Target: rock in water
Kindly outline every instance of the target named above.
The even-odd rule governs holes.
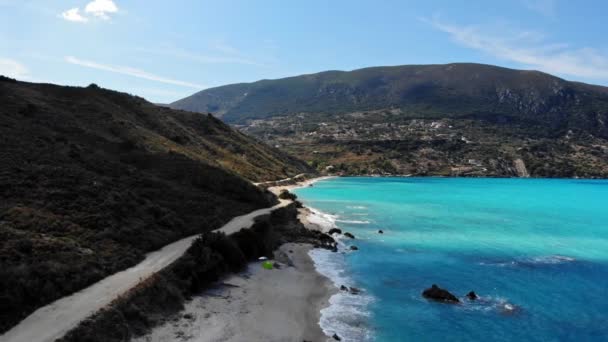
[[[427,289],[423,291],[422,296],[426,298],[442,302],[451,303],[459,303],[460,301],[458,298],[446,290],[439,288],[437,285],[433,284],[432,287]]]
[[[378,230],[378,234],[383,234],[384,233],[383,230]]]
[[[348,289],[345,285],[341,285],[340,288],[341,291],[348,291]]]
[[[352,234],[348,232],[347,232],[343,234],[345,235],[343,236],[353,239],[355,239],[355,236]]]
[[[341,338],[336,334],[335,334],[332,336],[334,340],[339,341],[341,341]]]
[[[340,234],[342,233],[341,229],[335,228],[333,228],[328,231],[329,236],[330,235],[331,235],[335,233]]]
[[[354,287],[350,287],[350,291],[349,292],[354,295],[358,295],[361,291],[360,289]]]
[[[477,294],[473,291],[471,291],[466,295],[469,300],[475,300],[479,298]]]
[[[354,246],[350,246],[350,249],[354,251],[358,250],[359,248],[358,247],[353,245]]]

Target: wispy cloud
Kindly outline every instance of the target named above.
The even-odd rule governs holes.
[[[546,37],[541,33],[533,31],[525,31],[507,28],[495,31],[487,27],[454,25],[442,21],[437,17],[430,19],[422,18],[424,22],[428,23],[438,30],[446,33],[457,43],[463,46],[480,51],[501,59],[518,63],[530,68],[536,69],[550,73],[566,75],[591,79],[608,79],[608,55],[590,47],[574,48],[562,43],[548,43]],[[501,33],[491,33],[498,31]]]
[[[93,61],[82,60],[72,56],[65,57],[66,62],[76,65],[99,70],[120,74],[126,75],[134,77],[163,83],[192,88],[201,90],[207,87],[206,86],[199,84],[168,78],[157,75],[138,69],[126,66],[121,66],[101,64]]]
[[[73,8],[61,13],[61,17],[66,20],[69,21],[75,22],[79,22],[83,23],[88,22],[88,18],[85,17],[80,14],[80,12],[79,8]]]
[[[555,0],[522,0],[523,5],[527,8],[542,15],[547,17],[554,18],[556,14],[557,5]]]
[[[216,55],[192,52],[177,48],[173,48],[171,49],[140,49],[143,51],[149,52],[157,54],[166,55],[189,60],[203,64],[237,64],[259,66],[265,66],[264,64],[245,57],[236,56]]]
[[[15,60],[6,58],[0,58],[0,75],[4,75],[12,78],[21,79],[29,79],[29,71],[27,67],[19,62]]]
[[[117,13],[119,10],[117,6],[114,1],[110,0],[95,0],[86,4],[83,15],[79,7],[72,8],[65,11],[60,14],[60,17],[68,21],[80,23],[87,23],[90,19],[95,18],[103,20],[107,20],[111,19],[110,15]]]

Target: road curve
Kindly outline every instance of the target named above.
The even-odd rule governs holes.
[[[48,305],[38,309],[0,337],[0,342],[52,342],[61,337],[91,315],[110,304],[115,299],[135,286],[142,280],[161,270],[182,256],[199,234],[179,240],[158,250],[147,254],[145,259],[140,263],[130,268],[107,277],[91,286],[69,296],[60,299]],[[268,214],[278,208],[286,206],[292,201],[281,200],[279,204],[269,208],[259,209],[248,214],[236,217],[216,231],[223,232],[229,235],[242,229],[251,227],[257,217]]]

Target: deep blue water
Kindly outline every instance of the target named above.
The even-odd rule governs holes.
[[[608,181],[551,179],[383,178],[334,178],[294,191],[306,205],[331,215],[324,220],[356,235],[356,240],[342,239],[346,247],[355,243],[360,251],[316,255],[339,280],[364,289],[364,294],[358,297],[343,294],[333,299],[333,307],[325,311],[324,330],[337,332],[351,340],[367,339],[382,341],[591,341],[608,340]],[[430,302],[421,297],[421,291],[435,283],[462,298],[464,304],[454,305]],[[471,289],[483,298],[472,303],[463,297]]]

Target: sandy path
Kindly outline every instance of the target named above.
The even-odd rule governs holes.
[[[181,257],[198,235],[194,235],[175,242],[157,251],[147,254],[145,259],[137,265],[123,271],[114,274],[80,291],[56,301],[37,310],[10,330],[0,337],[0,342],[53,342],[75,327],[82,321],[109,304],[120,295],[126,292],[144,279],[159,271]],[[268,214],[278,208],[286,206],[292,201],[282,201],[273,207],[257,210],[245,215],[234,218],[222,227],[216,230],[229,234],[236,232],[243,228],[251,227],[255,218],[259,216]]]
[[[279,269],[267,270],[262,268],[259,262],[251,263],[245,272],[228,277],[215,287],[208,290],[186,303],[179,319],[173,320],[155,328],[147,335],[133,341],[138,342],[170,342],[175,341],[200,342],[257,342],[292,341],[296,342],[309,341],[324,341],[328,340],[319,326],[320,310],[328,304],[328,299],[336,290],[329,280],[316,272],[313,261],[308,254],[312,246],[300,244],[287,244],[281,246],[279,254],[284,265]]]

